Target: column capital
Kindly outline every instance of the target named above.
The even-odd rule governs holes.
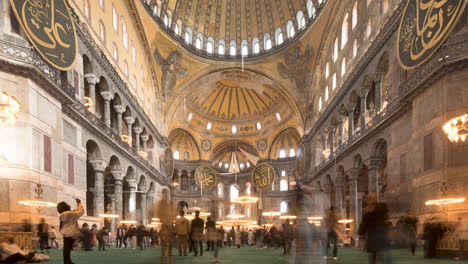
[[[348,171],[349,176],[349,180],[352,181],[357,181],[359,176],[360,174],[361,176],[362,170],[363,169],[353,168]]]
[[[104,91],[100,93],[101,95],[105,101],[110,101],[112,98],[112,96],[110,92],[108,91]]]
[[[115,202],[116,198],[116,195],[112,193],[106,193],[106,196],[113,202]]]
[[[142,135],[140,136],[142,141],[144,142],[148,141],[149,137],[149,136],[145,134],[146,135]]]
[[[128,184],[130,188],[135,188],[137,187],[137,183],[136,179],[127,179]]]
[[[143,195],[146,195],[147,189],[147,187],[145,186],[140,186],[142,187],[138,187],[139,192]]]
[[[125,110],[125,108],[121,105],[114,105],[114,108],[117,113],[122,114]]]
[[[379,168],[380,164],[381,164],[382,160],[381,158],[371,158],[369,161],[369,169],[375,169]]]
[[[111,173],[113,176],[115,181],[122,181],[125,176],[125,172],[123,171],[111,171]]]
[[[95,172],[104,172],[106,168],[107,164],[107,162],[103,160],[91,160],[88,162],[92,165]]]
[[[124,117],[124,119],[127,124],[128,125],[132,125],[135,121],[135,119],[131,116],[126,116],[128,117]]]
[[[98,84],[98,79],[96,75],[93,73],[87,73],[89,74],[85,74],[84,77],[88,83],[88,84],[95,85],[97,82]]]
[[[142,127],[138,126],[136,127],[133,128],[133,129],[135,133],[136,135],[137,133],[137,135],[142,133],[143,129]]]

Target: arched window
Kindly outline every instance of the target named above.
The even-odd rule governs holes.
[[[236,43],[233,39],[230,43],[229,55],[230,54],[232,56],[236,56]]]
[[[366,32],[366,37],[369,37],[371,35],[372,27],[372,20],[370,17],[367,23]]]
[[[332,90],[336,90],[335,89],[337,85],[336,73],[333,74],[332,85]]]
[[[281,171],[281,176],[284,177],[286,176],[286,171],[284,170]]]
[[[325,77],[328,78],[330,73],[330,67],[329,62],[327,62],[326,67],[325,73]]]
[[[172,23],[172,12],[170,10],[166,10],[166,12],[165,16],[167,16],[167,24],[165,23],[167,27],[171,27]]]
[[[287,36],[288,38],[292,38],[295,34],[295,30],[293,22],[290,19],[287,23],[286,27],[287,31]]]
[[[136,63],[136,49],[132,40],[132,60],[135,65]]]
[[[291,157],[295,157],[296,155],[295,151],[292,147],[289,151],[289,156]]]
[[[153,9],[153,16],[157,16],[158,14],[158,7],[155,5]]]
[[[102,20],[100,20],[99,25],[99,32],[100,38],[103,43],[105,43],[106,39],[105,26]]]
[[[115,42],[113,44],[113,57],[115,61],[118,61],[118,48]]]
[[[211,37],[209,37],[207,41],[206,49],[208,53],[211,53],[209,54],[213,53],[214,49],[214,39]]]
[[[169,25],[169,19],[167,15],[168,14],[164,14],[164,16],[163,21],[166,27],[170,26]]]
[[[202,49],[203,47],[203,36],[200,32],[199,34],[198,32],[195,44],[195,47],[198,49]]]
[[[311,19],[315,16],[315,10],[313,5],[312,0],[308,0],[306,6],[307,4],[307,9],[309,16],[310,20]]]
[[[122,27],[122,39],[123,45],[128,51],[128,46],[129,42],[128,35],[127,27],[125,19],[124,19],[122,15],[121,19]]]
[[[383,0],[382,5],[382,13],[384,14],[388,11],[389,5],[388,0]]]
[[[268,50],[272,48],[272,44],[271,37],[269,33],[266,33],[264,36],[264,50]]]
[[[325,97],[324,95],[325,102],[328,101],[329,97],[329,90],[328,86],[326,86],[325,91]]]
[[[336,38],[334,42],[333,55],[333,61],[336,62],[338,58],[339,51],[338,38]]]
[[[186,29],[184,38],[186,43],[190,45],[192,44],[192,29],[189,27],[186,28]]]
[[[280,204],[280,211],[282,214],[286,214],[288,211],[288,205],[286,201],[282,201]]]
[[[89,0],[85,0],[84,3],[84,13],[87,19],[89,20],[91,17],[90,5]]]
[[[321,98],[320,96],[318,106],[318,110],[321,111],[323,106],[322,96]]]
[[[348,24],[349,16],[347,12],[346,15],[344,17],[342,25],[341,40],[341,48],[343,49],[346,44],[348,40]]]
[[[225,41],[222,39],[221,38],[218,42],[218,54],[223,55],[225,54]]]
[[[127,76],[128,78],[129,74],[129,69],[127,61],[125,59],[124,64],[124,72],[125,76]]]
[[[346,72],[346,58],[343,58],[341,66],[341,77],[342,75],[343,77]]]
[[[283,42],[283,36],[281,28],[277,28],[275,31],[275,35],[276,45],[281,45]]]
[[[256,36],[252,41],[253,47],[252,45],[253,54],[258,54],[260,51],[260,47],[259,40]]]
[[[305,27],[306,23],[306,21],[303,13],[301,10],[297,13],[296,17],[299,30],[303,29]]]
[[[353,58],[357,55],[357,51],[358,47],[357,39],[355,39],[353,45]]]
[[[106,1],[102,0],[99,0],[99,5],[103,10],[105,6],[104,2]]]
[[[279,153],[279,158],[286,158],[286,153],[284,149],[281,149]]]
[[[288,191],[288,181],[285,179],[284,179],[280,181],[280,191]]]
[[[184,152],[184,160],[189,160],[189,152],[185,151],[187,152]]]
[[[354,4],[352,11],[352,29],[354,29],[357,24],[357,18],[358,20],[357,13],[357,0]]]
[[[241,44],[241,55],[243,56],[247,56],[248,54],[248,44],[247,40],[243,40]]]
[[[224,206],[225,205],[221,204],[219,205],[218,206],[218,217],[220,218],[224,217]]]
[[[181,36],[182,32],[182,23],[180,19],[177,19],[174,30],[177,35]]]
[[[174,150],[173,157],[175,160],[179,160],[180,158],[180,152],[176,150],[175,152]]]
[[[117,11],[114,5],[112,7],[112,13],[113,23],[113,27],[116,32],[118,32],[118,16]]]
[[[238,188],[234,185],[231,185],[230,188],[230,200],[232,201],[238,198],[239,196],[239,192]]]
[[[248,195],[251,195],[252,193],[251,183],[249,182],[247,182],[246,185],[245,193]]]

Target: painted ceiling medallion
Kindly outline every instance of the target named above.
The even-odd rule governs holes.
[[[202,140],[201,145],[203,150],[205,151],[209,151],[211,148],[211,142],[208,140]]]
[[[257,141],[257,148],[261,151],[265,151],[267,147],[267,141],[264,139],[260,139],[262,140]]]

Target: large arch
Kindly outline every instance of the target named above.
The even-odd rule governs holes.
[[[201,153],[198,145],[195,139],[190,132],[184,129],[180,128],[176,128],[169,133],[168,139],[171,144],[171,148],[173,152],[178,151],[179,153],[179,159],[184,160],[201,160]]]
[[[294,150],[294,154],[292,157],[294,157],[298,147],[300,139],[300,135],[296,128],[290,127],[279,132],[273,140],[270,146],[268,158],[272,159],[276,159],[281,158],[280,152],[283,150],[285,151],[285,157],[291,157],[290,152],[291,148]]]

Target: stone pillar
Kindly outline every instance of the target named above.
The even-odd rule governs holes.
[[[128,180],[129,188],[129,202],[128,200],[129,208],[129,218],[131,219],[125,219],[128,220],[137,220],[136,217],[136,194],[137,188],[136,179],[130,179]]]
[[[100,93],[103,98],[104,100],[104,121],[106,125],[106,126],[110,128],[111,124],[110,108],[110,104],[111,96],[110,92],[106,91]]]
[[[335,204],[336,212],[338,213],[339,217],[343,219],[345,216],[344,212],[345,212],[343,205],[343,187],[344,186],[336,184],[338,185],[335,185]]]
[[[383,103],[382,96],[382,82],[380,78],[377,78],[375,81],[375,108],[376,112],[379,112],[381,110],[382,106],[382,101]]]
[[[177,179],[178,185],[176,189],[180,191],[181,190],[182,180],[182,171],[177,171],[177,177],[178,177]],[[190,181],[189,184],[191,184]],[[189,188],[190,190],[190,187]]]
[[[352,139],[354,132],[354,109],[350,107],[348,110],[348,140],[352,140]]]
[[[324,184],[323,187],[323,189],[325,193],[327,198],[324,202],[325,202],[324,206],[325,210],[327,210],[332,206],[330,197],[331,191],[332,186],[329,184]]]
[[[340,147],[344,142],[343,138],[344,136],[344,122],[345,121],[341,120],[338,126],[339,131],[338,129],[339,134],[338,143]]]
[[[139,220],[143,221],[143,224],[146,224],[147,220],[147,193],[146,195],[147,188],[145,187],[140,187],[140,206],[141,210],[139,218]]]
[[[334,153],[334,128],[332,128],[329,133],[328,139],[329,141],[330,155],[331,157]]]
[[[365,96],[361,96],[360,98],[361,102],[361,130],[362,132],[365,128],[366,122],[366,110],[367,112],[366,105],[366,98]]]
[[[120,138],[122,137],[122,116],[124,112],[125,109],[124,108],[122,105],[115,105],[114,108],[117,114],[117,132]]]
[[[133,130],[134,128],[135,136],[135,147],[138,152],[140,149],[140,134],[141,134],[143,130],[142,127],[134,127]]]
[[[155,191],[150,189],[147,194],[146,197],[146,206],[147,218],[150,219],[154,217],[153,207],[154,201]]]
[[[121,171],[112,171],[111,174],[113,175],[115,184],[114,184],[115,204],[115,214],[119,215],[119,218],[122,219],[123,215],[123,179],[125,176],[125,172]]]
[[[105,161],[101,160],[94,160],[90,161],[90,163],[93,167],[95,175],[94,192],[93,206],[94,216],[97,216],[104,213],[104,172],[107,165]]]
[[[370,165],[368,170],[369,172],[369,193],[376,193],[378,199],[379,194],[379,190],[378,173],[378,169],[380,164],[380,160],[378,159],[373,159],[371,160],[370,161]]]
[[[92,101],[92,106],[90,107],[90,111],[94,113],[95,111],[96,97],[95,86],[98,81],[98,79],[95,74],[91,73],[87,74],[85,74],[84,77],[86,80],[88,84],[89,97]]]
[[[144,153],[145,152],[147,152],[147,142],[149,138],[149,136],[147,135],[141,135],[141,139]]]
[[[107,194],[107,196],[111,202],[111,211],[114,215],[115,214],[116,196],[115,194]],[[116,224],[116,219],[114,218],[110,218],[110,230],[112,234],[115,232]],[[107,210],[106,213],[108,213]]]
[[[350,177],[349,178],[350,198],[350,215],[352,220],[353,218],[353,222],[351,225],[351,234],[353,234],[356,236],[361,219],[360,218],[361,216],[359,212],[358,193],[358,179],[359,175],[363,172],[359,169],[352,169],[349,173]]]
[[[126,117],[124,119],[127,125],[128,132],[128,136],[132,139],[132,125],[134,122],[134,118],[130,116]],[[132,146],[132,142],[131,141],[130,146]]]

